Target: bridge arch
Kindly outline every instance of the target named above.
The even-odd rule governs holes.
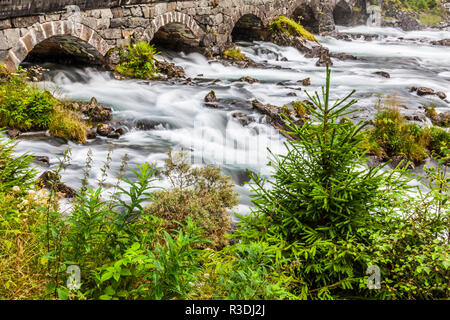
[[[184,25],[189,28],[193,35],[200,39],[204,36],[204,32],[194,19],[190,16],[181,12],[172,11],[160,15],[154,18],[151,22],[146,35],[147,39],[146,40],[150,42],[154,37],[158,30],[163,27],[170,24],[180,24]]]
[[[14,72],[18,67],[37,46],[46,40],[55,39],[59,41],[70,39],[70,38],[78,40],[84,46],[88,53],[100,59],[104,57],[110,48],[107,42],[94,30],[86,25],[65,20],[57,21],[42,23],[36,23],[24,36],[19,39],[17,44],[10,49],[5,59],[5,65],[9,71]]]
[[[333,10],[333,17],[335,25],[347,25],[351,22],[353,11],[352,13],[352,8],[350,4],[346,1],[345,0],[341,0],[336,2],[336,4]]]
[[[242,18],[251,17],[255,21],[260,21],[262,28],[267,27],[270,20],[261,7],[254,6],[250,5],[244,5],[243,7],[236,11],[232,13],[230,23],[226,27],[226,34],[229,35],[229,40],[233,42],[232,35],[233,31]]]

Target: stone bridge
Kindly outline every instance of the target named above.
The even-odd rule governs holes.
[[[265,29],[273,18],[282,15],[298,20],[312,32],[332,31],[335,24],[347,24],[357,12],[365,12],[366,0],[186,0],[182,1],[160,0],[0,0],[0,61],[12,72],[24,61],[43,56],[58,58],[66,56],[94,59],[103,61],[113,49],[127,44],[131,39],[152,41],[156,43],[165,43],[174,46],[181,44],[201,48],[207,48],[216,55],[234,40],[257,40],[258,29]]]

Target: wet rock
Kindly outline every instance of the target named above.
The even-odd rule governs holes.
[[[206,95],[204,100],[206,101],[204,102],[211,103],[217,101],[217,99],[214,91],[213,90],[211,91]]]
[[[355,60],[359,59],[357,57],[347,53],[330,53],[331,58],[332,57],[343,61],[348,60]]]
[[[426,108],[425,113],[430,119],[433,124],[437,126],[446,127],[450,126],[450,112],[438,113],[433,107],[431,108]]]
[[[213,108],[217,109],[218,108],[218,104],[214,103],[205,103],[205,106],[209,108]]]
[[[118,128],[114,131],[120,134],[121,136],[125,134],[127,131],[125,128],[122,127]]]
[[[95,139],[97,137],[97,133],[95,129],[92,129],[88,131],[87,134],[87,139]]]
[[[435,93],[433,89],[425,87],[418,87],[416,93],[417,91],[417,95],[421,96],[428,95],[434,95]]]
[[[269,123],[283,135],[287,138],[292,140],[296,137],[290,136],[282,130],[289,130],[286,124],[285,120],[281,115],[283,112],[282,108],[272,105],[268,104],[264,104],[256,99],[252,101],[252,105],[254,109],[263,114],[267,117]],[[291,118],[292,121],[299,126],[302,126],[304,123],[304,121]]]
[[[298,95],[294,92],[291,92],[286,95],[292,97],[297,96]]]
[[[38,186],[64,194],[65,199],[66,198],[72,198],[76,196],[76,191],[72,188],[62,183],[61,182],[61,177],[57,174],[51,171],[45,171],[36,181]]]
[[[164,61],[155,60],[155,64],[158,69],[158,71],[166,75],[170,78],[185,78],[186,76],[185,72],[183,68],[174,64],[170,62]]]
[[[103,106],[99,104],[95,97],[93,97],[87,104],[82,106],[81,109],[83,113],[84,114],[89,117],[89,119],[93,122],[104,122],[111,121],[112,119],[112,112],[111,108]]]
[[[34,159],[34,161],[42,164],[46,166],[49,166],[50,164],[50,160],[48,156],[36,156]]]
[[[299,80],[298,83],[302,83],[303,86],[310,86],[311,84],[310,78],[309,77],[302,80]]]
[[[408,164],[408,161],[406,157],[402,155],[398,156],[394,156],[390,159],[393,160],[388,164],[393,168],[397,168],[402,169],[406,167],[411,170],[415,168],[415,166],[413,162],[409,162]]]
[[[378,71],[373,73],[381,76],[385,78],[390,78],[390,74],[388,72],[382,71]]]
[[[101,136],[105,136],[106,137],[111,134],[114,130],[110,125],[101,123],[97,125],[97,134]]]
[[[404,15],[400,20],[400,26],[404,31],[408,31],[419,30],[423,28],[423,27],[418,20],[409,15]]]
[[[156,126],[160,124],[161,123],[151,120],[146,119],[136,120],[136,128],[140,130],[151,130],[155,128]]]
[[[39,82],[44,80],[44,77],[45,73],[49,71],[48,69],[45,69],[38,65],[35,65],[28,68],[25,68],[25,72],[26,72],[28,78],[33,82]]]
[[[447,96],[446,95],[445,93],[441,92],[436,92],[436,94],[440,99],[445,100]]]
[[[449,46],[450,46],[450,39],[443,39],[441,40],[432,41],[430,42],[432,45]]]
[[[115,139],[119,139],[121,135],[120,132],[119,132],[116,130],[112,132],[107,135],[108,138]]]
[[[238,80],[236,81],[242,82],[246,82],[251,84],[255,83],[259,83],[259,80],[253,78],[248,76],[243,76],[245,77],[242,77]]]
[[[12,139],[18,137],[20,135],[20,131],[16,129],[10,129],[6,132],[8,136]]]
[[[241,123],[241,125],[245,126],[249,124],[250,122],[250,121],[246,114],[241,112],[237,112],[232,114],[232,117]]]

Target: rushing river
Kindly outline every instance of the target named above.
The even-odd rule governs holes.
[[[118,140],[99,137],[85,145],[67,144],[56,139],[41,138],[20,140],[18,151],[50,156],[51,166],[56,166],[65,149],[70,146],[72,153],[70,164],[63,174],[63,181],[73,187],[79,187],[88,151],[92,150],[94,162],[90,177],[90,185],[95,186],[97,180],[101,178],[103,164],[106,160],[110,141],[114,144],[110,174],[107,182],[114,184],[123,156],[128,153],[131,168],[146,161],[163,167],[169,149],[181,149],[189,151],[196,164],[203,163],[219,165],[225,174],[231,175],[236,183],[241,202],[236,212],[247,213],[250,205],[247,169],[266,175],[270,173],[267,148],[276,153],[284,153],[284,138],[265,122],[263,117],[252,110],[251,101],[256,98],[262,102],[281,106],[293,101],[306,99],[305,88],[312,93],[324,84],[325,76],[324,67],[315,67],[316,59],[307,59],[294,48],[278,46],[270,43],[239,43],[245,55],[264,66],[260,68],[241,69],[216,62],[210,62],[199,54],[171,54],[170,60],[185,69],[187,76],[192,78],[194,82],[188,84],[181,81],[150,82],[133,80],[119,81],[112,78],[110,74],[89,69],[52,67],[51,81],[41,84],[59,96],[70,99],[85,100],[96,97],[99,103],[113,107],[114,121],[130,130]],[[450,98],[450,47],[431,46],[429,41],[450,38],[450,31],[434,30],[407,32],[389,28],[362,27],[339,28],[339,32],[353,34],[378,34],[370,41],[356,38],[351,41],[339,40],[329,37],[319,37],[319,41],[333,52],[344,52],[357,56],[358,60],[339,61],[333,58],[332,79],[332,98],[342,97],[353,89],[357,90],[355,97],[359,100],[357,118],[362,120],[373,119],[380,97],[394,93],[411,114],[431,103],[436,105],[438,111],[449,110],[450,104],[434,96],[419,97],[408,90],[412,86],[424,86],[446,93]],[[219,108],[207,108],[204,103],[204,97],[210,90],[214,90],[219,101]],[[262,82],[253,84],[233,81],[243,76],[250,76]],[[236,113],[245,113],[251,121],[244,125],[232,115]],[[303,87],[296,81],[311,77],[311,87]],[[390,79],[375,74],[378,70],[390,73]],[[40,171],[49,169],[41,166]]]

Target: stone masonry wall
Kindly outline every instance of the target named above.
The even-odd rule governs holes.
[[[44,7],[40,11],[37,7],[28,12],[43,12],[38,14],[1,19],[5,14],[0,10],[0,59],[10,70],[15,70],[33,48],[39,43],[46,39],[57,36],[62,37],[66,36],[75,37],[90,44],[102,57],[112,48],[128,44],[130,37],[150,41],[154,35],[162,26],[172,23],[179,23],[187,26],[195,36],[200,39],[200,45],[208,48],[214,53],[219,53],[227,43],[231,42],[231,33],[235,25],[244,14],[252,14],[258,17],[265,26],[275,17],[281,15],[290,16],[299,5],[308,4],[315,8],[316,17],[320,22],[331,15],[322,15],[321,7],[332,8],[338,0],[197,0],[193,1],[119,0],[96,0],[97,9],[89,9],[95,1],[77,1],[83,4],[80,9],[88,8],[80,12],[80,24],[73,23],[74,12],[69,12],[63,8],[67,1],[63,0],[45,1],[54,4],[53,9],[49,7]],[[14,0],[14,4],[19,12],[32,0]],[[0,9],[5,8],[5,4],[12,0],[0,0]],[[328,20],[323,25],[331,24]],[[71,0],[72,5],[78,2]],[[121,3],[127,3],[127,5],[117,5]]]

